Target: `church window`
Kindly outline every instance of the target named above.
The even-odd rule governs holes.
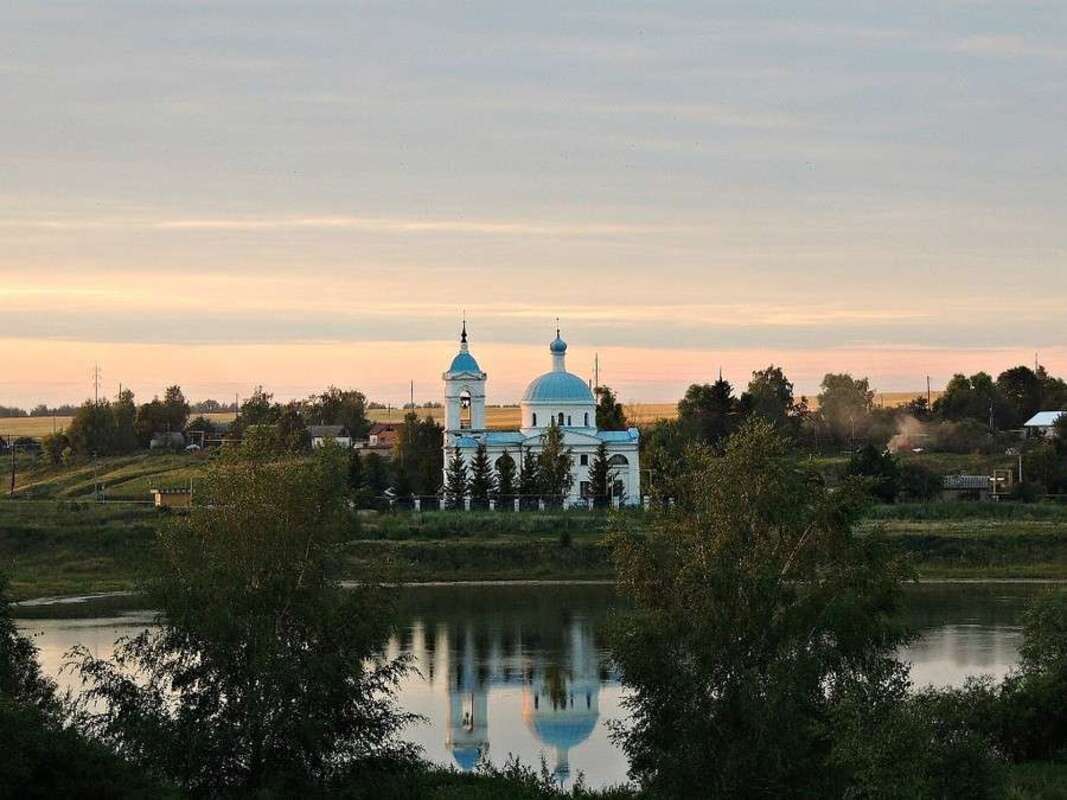
[[[589,458],[587,454],[581,454],[580,457],[580,466],[587,466],[589,462],[588,459]]]
[[[564,416],[563,412],[559,412],[558,417],[558,424],[559,426],[563,426],[564,422]]]
[[[624,455],[620,454],[615,454],[608,459],[608,464],[612,466],[626,466],[629,464],[628,460]]]
[[[570,427],[572,423],[571,421],[571,417],[569,414],[567,417],[567,426]]]
[[[537,425],[537,415],[535,411],[532,416],[532,427],[536,427]]]
[[[584,425],[585,427],[589,427],[589,416],[588,412],[585,412],[584,417]]]

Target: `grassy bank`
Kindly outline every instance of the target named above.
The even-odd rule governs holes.
[[[641,512],[614,514],[584,512],[472,513],[429,512],[421,514],[366,514],[359,539],[347,544],[343,554],[345,577],[359,578],[369,563],[386,562],[397,579],[411,581],[562,579],[611,579],[612,563],[604,535],[616,524],[638,530],[646,518]],[[52,500],[48,501],[0,501],[0,567],[11,574],[17,599],[132,589],[162,518],[149,506]],[[860,527],[863,532],[881,532],[895,549],[913,560],[922,579],[1067,579],[1067,507],[1050,505],[932,504],[875,507]]]

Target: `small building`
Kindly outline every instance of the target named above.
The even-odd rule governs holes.
[[[377,422],[370,429],[368,437],[368,446],[371,448],[391,448],[395,445],[399,438],[402,424],[398,423],[385,423]]]
[[[1025,423],[1024,427],[1028,437],[1055,435],[1055,431],[1054,427],[1057,421],[1067,413],[1063,411],[1041,411]]]
[[[942,498],[946,500],[974,500],[983,501],[990,500],[994,492],[994,481],[987,475],[946,475],[943,482]]]
[[[192,486],[187,487],[158,489],[154,488],[151,491],[154,501],[154,505],[157,509],[166,508],[189,508],[192,504]]]
[[[308,427],[308,431],[312,448],[322,447],[327,440],[331,440],[341,447],[347,449],[353,447],[353,440],[345,426],[341,425],[313,425]]]

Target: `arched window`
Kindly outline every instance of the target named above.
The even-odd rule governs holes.
[[[628,466],[628,460],[625,456],[620,454],[617,454],[610,457],[608,461],[609,466]]]
[[[472,400],[470,390],[464,389],[460,395],[460,429],[467,429],[471,428],[472,420]]]
[[[571,421],[571,417],[569,414],[567,417],[567,426],[570,427],[572,423]]]
[[[588,412],[585,412],[584,417],[584,425],[585,427],[589,427],[589,416]]]
[[[559,412],[558,415],[558,424],[559,426],[563,426],[564,422],[564,416],[563,412]]]
[[[537,415],[535,411],[532,415],[532,427],[536,427],[537,425]]]

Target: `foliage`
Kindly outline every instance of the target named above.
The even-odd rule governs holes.
[[[371,452],[366,457],[364,464],[364,482],[370,497],[380,497],[384,495],[390,484],[390,471],[388,462],[378,453]]]
[[[408,488],[405,494],[410,493],[427,496],[436,494],[441,486],[444,463],[444,428],[429,416],[421,420],[413,410],[406,414],[394,448],[393,460],[397,473],[397,483]]]
[[[156,397],[150,402],[143,405],[137,410],[136,421],[136,433],[141,446],[147,446],[155,434],[167,432],[182,432],[188,420],[190,408],[179,386],[175,385],[166,388],[163,400]]]
[[[276,422],[279,412],[279,407],[272,403],[273,394],[264,391],[263,386],[257,386],[251,395],[241,404],[237,419],[237,426],[242,430],[250,426],[263,425],[270,425]]]
[[[613,479],[613,471],[609,463],[609,456],[606,444],[602,441],[598,446],[588,472],[591,493],[596,507],[605,507],[610,505],[610,496]]]
[[[281,411],[276,422],[277,444],[280,453],[301,453],[306,452],[310,449],[311,441],[309,433],[298,404],[289,403]]]
[[[792,383],[787,378],[781,368],[773,364],[762,370],[754,371],[746,392],[741,397],[740,404],[746,413],[762,418],[770,422],[783,432],[791,432],[797,418]]]
[[[952,377],[942,395],[934,404],[934,414],[943,419],[960,421],[967,420],[983,424],[990,430],[995,430],[1012,421],[1012,412],[999,387],[989,374],[980,372],[968,377],[958,373]]]
[[[87,729],[147,773],[162,775],[195,794],[267,791],[300,795],[302,786],[327,781],[358,759],[408,752],[394,738],[409,718],[397,710],[391,696],[407,663],[379,655],[390,631],[391,589],[369,579],[353,589],[343,589],[336,580],[337,550],[356,521],[345,505],[343,452],[328,443],[310,460],[269,460],[262,450],[245,447],[213,467],[201,493],[204,502],[166,528],[159,537],[159,567],[143,587],[150,606],[159,610],[158,628],[121,642],[111,663],[80,646],[71,655],[87,686],[87,713]]]
[[[521,469],[519,479],[519,493],[521,497],[521,502],[524,509],[537,508],[536,497],[542,494],[544,484],[541,473],[540,460],[530,447],[520,448],[522,453]]]
[[[867,378],[857,379],[848,374],[831,374],[824,375],[818,399],[818,413],[826,425],[831,438],[839,444],[853,442],[864,435],[873,404],[874,394]]]
[[[484,443],[479,443],[471,464],[471,470],[469,484],[469,492],[473,506],[487,508],[489,499],[496,493],[496,481],[493,469]]]
[[[642,487],[642,493],[647,494],[659,501],[676,495],[676,484],[682,477],[685,452],[690,445],[688,437],[679,422],[675,420],[661,420],[648,429],[644,430],[640,439],[642,451],[640,456],[643,471],[650,482]]]
[[[894,502],[898,493],[900,478],[900,468],[897,459],[887,451],[881,451],[869,443],[852,456],[845,475],[870,479],[870,491],[875,498],[888,503]]]
[[[72,449],[81,456],[108,455],[117,453],[116,444],[117,440],[115,418],[112,412],[111,404],[106,400],[95,402],[87,400],[76,412],[66,432]]]
[[[469,480],[467,464],[458,446],[454,450],[448,463],[444,486],[445,502],[446,507],[451,510],[463,509],[465,505],[464,501],[469,491]]]
[[[628,424],[622,404],[618,402],[614,393],[610,387],[600,385],[596,390],[597,403],[596,410],[596,426],[599,430],[614,431],[628,429]]]
[[[678,424],[689,440],[703,444],[715,446],[720,445],[731,432],[736,421],[735,416],[738,410],[738,403],[734,397],[731,384],[720,376],[714,384],[693,384],[687,390],[685,395],[678,405]]]
[[[342,425],[354,439],[362,439],[366,437],[371,425],[366,415],[367,401],[364,394],[354,389],[341,389],[335,386],[331,386],[323,392],[310,397],[303,405],[302,409],[307,425]]]
[[[890,693],[904,668],[892,657],[904,634],[894,620],[904,568],[889,559],[877,535],[853,536],[852,527],[862,508],[862,495],[849,484],[832,493],[789,455],[784,440],[764,421],[751,422],[730,440],[721,458],[702,448],[688,455],[675,509],[661,513],[648,536],[619,535],[615,540],[619,587],[637,609],[619,620],[611,639],[626,691],[630,721],[615,734],[630,760],[632,776],[654,795],[676,797],[840,797],[856,776],[831,761],[835,738],[830,722],[836,704],[846,691],[866,690],[882,697]]]
[[[571,451],[564,446],[562,429],[553,422],[546,431],[543,437],[542,449],[537,458],[541,492],[555,503],[561,503],[563,497],[568,494],[573,483],[572,467],[573,461]]]
[[[899,495],[903,499],[909,501],[913,500],[922,501],[936,500],[940,495],[944,486],[944,477],[938,473],[921,464],[913,462],[899,463],[898,478]]]
[[[42,449],[45,455],[53,465],[62,464],[64,452],[71,448],[70,441],[63,432],[46,434],[41,441]]]
[[[517,490],[516,479],[516,472],[517,466],[515,461],[506,449],[496,463],[497,480],[496,485],[496,494],[502,503],[509,503]]]

